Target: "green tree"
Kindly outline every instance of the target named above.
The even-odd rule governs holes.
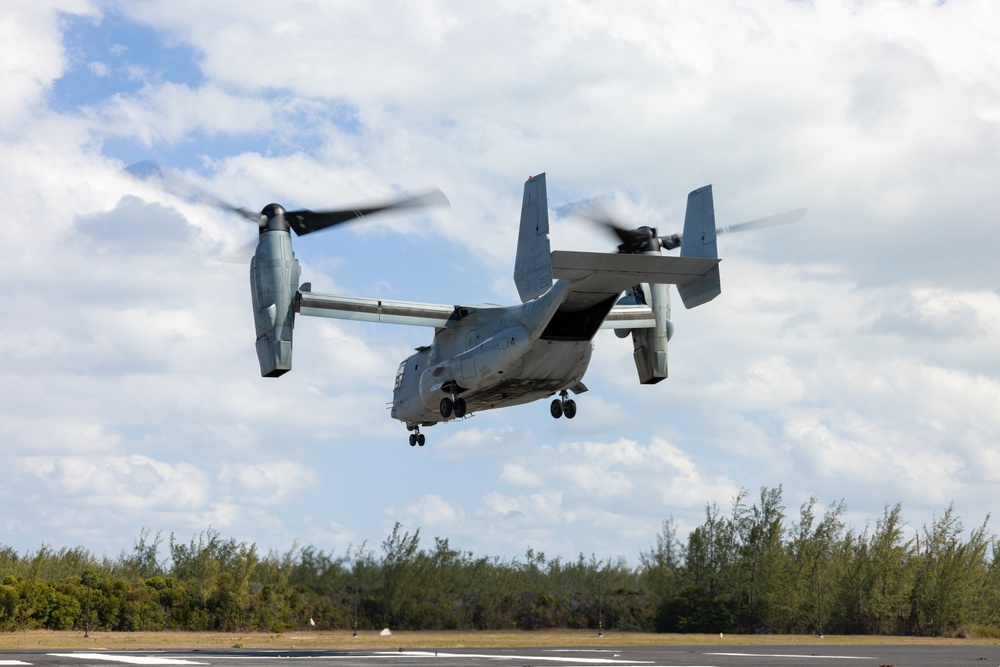
[[[407,532],[403,534],[401,524],[396,522],[391,533],[382,544],[383,555],[382,562],[382,619],[385,627],[389,627],[392,621],[402,620],[399,610],[409,607],[412,601],[410,595],[417,588],[419,574],[416,569],[416,558],[419,547],[419,528],[412,536]]]
[[[923,545],[917,556],[918,568],[912,594],[912,613],[917,632],[921,634],[943,635],[956,632],[975,620],[982,589],[988,580],[985,556],[990,543],[986,533],[989,515],[980,527],[972,531],[967,542],[962,542],[960,537],[964,527],[950,504],[943,515],[924,528]]]
[[[845,507],[842,501],[831,504],[820,520],[816,521],[815,508],[818,501],[812,496],[800,509],[800,520],[793,524],[787,549],[790,558],[788,575],[790,579],[785,587],[788,597],[784,604],[786,613],[781,624],[781,629],[788,632],[809,629],[822,634],[824,621],[831,617],[835,601],[838,577],[835,557],[844,526],[842,518]]]
[[[658,605],[675,598],[683,582],[683,555],[682,546],[676,535],[677,529],[672,516],[662,522],[661,529],[656,538],[656,544],[647,552],[640,552],[640,562],[645,583],[652,595],[654,603]]]
[[[740,595],[741,621],[744,627],[755,632],[772,631],[780,624],[785,610],[781,608],[783,600],[787,600],[788,593],[784,588],[789,580],[784,548],[784,508],[781,498],[783,489],[780,485],[774,488],[761,487],[759,503],[746,508],[740,496],[734,504],[733,521],[740,546]]]

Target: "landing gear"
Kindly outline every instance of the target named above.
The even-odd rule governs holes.
[[[560,392],[560,399],[554,399],[550,405],[550,413],[552,417],[557,419],[564,416],[568,419],[574,418],[577,413],[577,406],[574,400],[568,398],[568,393],[565,389]]]
[[[443,397],[439,405],[439,410],[442,418],[446,420],[453,414],[457,418],[463,418],[467,412],[467,405],[465,399],[460,397],[455,398],[447,397]]]
[[[414,432],[410,434],[409,439],[409,444],[411,447],[419,445],[422,448],[425,444],[425,436],[421,433],[419,433],[419,427],[416,427]]]

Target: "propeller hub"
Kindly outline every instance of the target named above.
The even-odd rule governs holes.
[[[262,222],[260,229],[261,234],[268,231],[289,231],[290,227],[285,217],[286,210],[280,205],[272,202],[261,210]]]
[[[660,244],[655,229],[647,226],[643,226],[636,229],[628,230],[617,228],[613,229],[624,242],[618,247],[619,253],[630,254],[645,252],[657,252],[660,248]]]

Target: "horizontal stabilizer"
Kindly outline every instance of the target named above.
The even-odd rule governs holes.
[[[620,292],[638,283],[677,284],[682,285],[690,283],[711,272],[719,263],[719,258],[696,258],[667,256],[563,251],[552,251],[552,271],[555,279],[567,279],[585,282],[588,289],[595,291]]]
[[[552,255],[553,275],[559,280],[552,290],[559,303],[541,335],[544,340],[590,340],[610,317],[610,327],[625,329],[647,329],[658,326],[654,309],[629,305],[616,305],[621,293],[639,283],[648,283],[665,290],[667,284],[686,284],[699,279],[717,266],[719,259],[673,257],[658,255],[612,254],[605,253],[554,251]]]

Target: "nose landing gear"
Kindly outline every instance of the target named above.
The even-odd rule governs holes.
[[[419,445],[422,448],[425,444],[425,436],[419,432],[419,426],[415,426],[414,431],[409,436],[409,444],[411,447]]]

